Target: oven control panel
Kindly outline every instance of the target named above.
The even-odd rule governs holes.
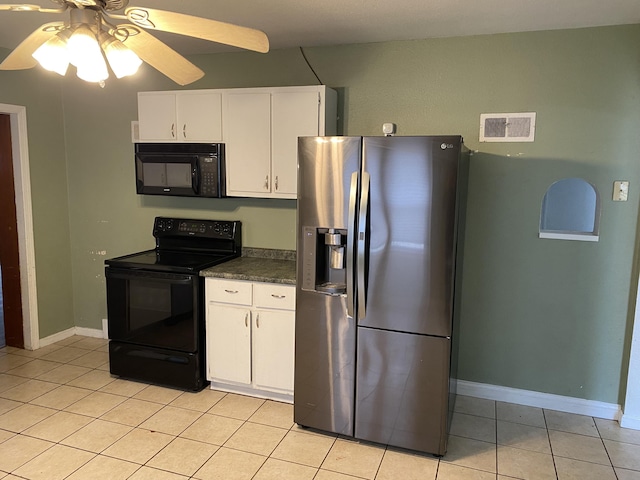
[[[205,237],[210,238],[233,239],[239,230],[240,221],[202,220],[180,219],[176,218],[156,217],[155,221],[153,234],[156,238],[161,237]]]

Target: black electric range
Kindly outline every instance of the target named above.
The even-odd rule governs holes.
[[[199,220],[157,217],[154,222],[153,234],[157,248],[106,260],[107,306],[108,313],[110,370],[113,375],[198,391],[206,385],[204,278],[199,276],[199,271],[241,256],[241,221]]]

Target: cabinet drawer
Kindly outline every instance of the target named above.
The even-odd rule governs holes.
[[[207,278],[205,283],[206,287],[206,301],[209,302],[211,301],[242,305],[252,305],[252,284],[248,282]]]
[[[254,283],[254,307],[271,308],[289,310],[295,310],[295,287],[288,285],[268,284]]]

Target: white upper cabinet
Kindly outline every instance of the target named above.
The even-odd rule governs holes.
[[[228,196],[295,199],[297,195],[297,152],[298,136],[336,135],[337,113],[337,92],[324,86],[296,86],[160,92],[140,92],[138,96],[139,132],[139,142],[166,142],[225,143],[226,159],[226,187]]]
[[[298,136],[316,136],[324,134],[324,128],[320,128],[320,114],[319,110],[322,100],[319,92],[308,91],[303,92],[274,93],[271,97],[271,161],[272,193],[276,196],[281,196],[287,198],[296,198],[297,188],[297,162]]]
[[[271,152],[271,133],[270,129],[271,93],[259,93],[236,92],[224,94],[224,138],[226,153],[227,179],[227,194],[231,196],[270,196],[271,190],[270,174]]]
[[[204,143],[218,143],[222,141],[222,93],[206,90],[198,91],[162,92],[139,92],[138,97],[139,138],[140,142],[181,142]]]
[[[223,94],[223,140],[226,145],[227,195],[231,196],[296,199],[297,195],[297,145],[299,136],[335,135],[337,119],[337,97],[336,92],[323,86],[311,86],[230,90]]]

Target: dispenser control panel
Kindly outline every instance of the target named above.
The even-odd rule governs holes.
[[[302,277],[302,289],[330,295],[341,295],[346,294],[346,269],[345,254],[347,235],[347,230],[303,226],[302,253],[303,268]]]

